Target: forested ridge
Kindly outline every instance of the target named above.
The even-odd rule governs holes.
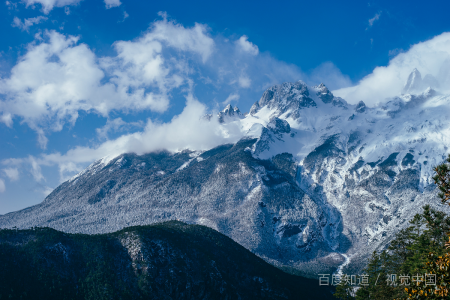
[[[33,228],[29,230],[0,229],[0,299],[255,299],[333,299],[331,287],[319,286],[318,281],[288,274],[267,263],[229,238],[212,229],[198,225],[188,225],[177,220],[153,225],[129,227],[115,233],[94,235],[78,234],[68,234],[48,228]]]

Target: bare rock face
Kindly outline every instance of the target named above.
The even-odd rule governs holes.
[[[359,102],[356,106],[355,110],[357,113],[361,113],[365,112],[366,108],[366,106],[364,102],[363,101],[359,101]]]
[[[206,225],[219,231],[272,264],[289,268],[305,275],[330,274],[345,261],[352,274],[357,274],[365,265],[372,251],[385,247],[399,230],[408,226],[408,222],[426,203],[448,212],[448,207],[440,206],[432,179],[432,167],[444,161],[450,146],[450,122],[447,115],[450,110],[450,96],[440,95],[430,89],[418,95],[408,94],[393,98],[375,107],[367,107],[363,102],[352,106],[334,95],[324,86],[310,87],[301,82],[287,83],[268,88],[246,117],[232,118],[232,122],[242,122],[242,127],[261,126],[258,137],[243,137],[237,144],[222,145],[204,152],[185,151],[176,153],[161,152],[142,155],[124,154],[109,161],[100,160],[72,179],[59,186],[40,204],[24,210],[0,216],[0,227],[18,227],[47,226],[66,232],[101,233],[112,232],[128,226],[149,224],[169,220],[181,220],[187,223]],[[235,110],[231,106],[223,112],[229,115]]]

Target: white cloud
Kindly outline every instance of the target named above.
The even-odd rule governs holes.
[[[185,107],[181,114],[175,116],[169,123],[156,123],[148,120],[143,131],[123,135],[115,139],[106,141],[96,147],[76,147],[63,154],[58,153],[44,154],[38,157],[29,156],[25,159],[9,159],[1,162],[5,165],[15,166],[20,165],[30,165],[32,174],[37,182],[44,180],[41,170],[41,166],[48,166],[57,165],[59,169],[61,182],[80,172],[85,164],[106,156],[112,158],[122,153],[133,152],[139,155],[153,151],[164,149],[171,151],[179,151],[184,149],[199,150],[209,149],[221,144],[237,142],[243,135],[240,126],[234,123],[226,124],[220,124],[216,115],[209,121],[203,118],[207,111],[205,105],[194,99],[192,95],[188,95]]]
[[[323,83],[331,90],[347,87],[352,85],[352,81],[350,80],[349,76],[342,74],[339,68],[338,68],[331,62],[324,62],[312,71],[308,78],[306,82],[312,85],[316,85],[319,83]]]
[[[194,27],[187,29],[180,24],[178,24],[172,21],[166,21],[167,14],[163,13],[159,13],[164,17],[163,21],[154,22],[150,32],[144,38],[144,40],[157,40],[166,42],[170,46],[183,51],[191,51],[197,53],[202,56],[203,62],[204,62],[209,58],[213,51],[214,47],[214,40],[207,35],[208,30],[209,30],[207,26],[196,22]]]
[[[28,160],[31,166],[31,170],[30,171],[35,180],[35,181],[39,182],[46,179],[43,176],[41,171],[41,167],[37,160],[32,156],[30,155],[28,158]]]
[[[239,86],[243,88],[247,88],[251,86],[251,79],[247,76],[243,75],[245,76],[240,76],[238,80]]]
[[[34,25],[34,24],[38,24],[43,21],[45,21],[49,18],[42,16],[32,18],[24,19],[24,21],[21,21],[18,17],[14,17],[12,25],[13,27],[17,27],[24,31],[28,31],[30,27]]]
[[[121,5],[122,3],[121,4],[120,0],[104,0],[105,5],[107,9],[109,9],[113,7],[117,7]]]
[[[394,48],[396,49],[389,50],[388,55],[389,57],[393,57],[396,56],[401,53],[405,52],[404,50],[399,48]]]
[[[10,168],[3,169],[6,175],[13,181],[19,179],[19,172],[18,167],[25,167],[31,174],[35,180],[35,181],[39,182],[45,179],[41,171],[41,165],[47,165],[45,166],[51,165],[47,162],[44,162],[31,155],[27,156],[29,157],[23,158],[11,158],[2,160],[1,163],[6,166],[9,166]]]
[[[78,117],[78,110],[98,113],[106,117],[113,110],[129,111],[134,110],[151,110],[163,113],[168,108],[171,91],[187,83],[189,70],[186,56],[190,54],[199,55],[202,61],[206,61],[211,54],[215,43],[206,33],[206,26],[197,24],[190,29],[165,19],[153,23],[148,32],[135,41],[119,41],[113,44],[118,56],[98,58],[85,44],[78,44],[79,37],[61,35],[54,31],[46,31],[44,35],[46,41],[37,40],[28,46],[28,51],[11,70],[11,77],[0,80],[0,94],[6,96],[0,102],[1,121],[10,126],[14,116],[22,117],[29,126],[38,133],[38,140],[41,147],[45,148],[47,141],[45,134],[47,130],[60,131],[66,123],[74,124]],[[170,54],[169,48],[184,52],[181,56]]]
[[[230,41],[220,36],[210,37],[208,26],[197,23],[189,28],[167,19],[167,14],[160,13],[163,19],[152,23],[147,32],[137,39],[130,41],[118,41],[113,44],[117,56],[99,57],[85,44],[79,42],[79,37],[66,36],[54,31],[47,31],[42,35],[36,35],[36,40],[28,45],[28,51],[18,61],[11,71],[9,78],[0,79],[0,111],[1,121],[10,126],[16,118],[25,123],[37,133],[39,146],[45,150],[48,140],[47,135],[52,131],[59,131],[68,123],[73,125],[77,119],[80,110],[108,117],[112,111],[128,113],[128,112],[150,110],[163,113],[169,106],[172,95],[176,91],[189,91],[198,85],[198,78],[205,78],[205,84],[214,87],[218,93],[231,94],[237,87],[260,94],[266,87],[286,81],[296,81],[306,77],[298,67],[276,60],[267,53],[259,53],[257,46],[248,41],[247,37],[243,36],[237,41]],[[247,96],[246,101],[255,101]]]
[[[376,13],[374,17],[368,20],[369,27],[372,27],[375,21],[379,20],[380,16],[381,16],[381,12],[377,13]]]
[[[41,193],[45,196],[43,197],[47,197],[54,189],[50,187],[46,186],[44,186],[42,191],[41,189]]]
[[[62,7],[72,5],[76,5],[83,0],[22,0],[26,5],[26,7],[32,6],[35,4],[41,4],[43,12],[47,14],[55,7]]]
[[[53,31],[47,31],[28,46],[26,54],[20,58],[11,71],[11,77],[0,79],[0,111],[1,121],[10,126],[17,119],[25,123],[37,133],[41,148],[46,148],[48,132],[61,130],[66,123],[75,124],[80,111],[95,113],[107,118],[105,126],[96,130],[102,144],[83,147],[75,147],[63,154],[57,152],[13,160],[3,160],[6,166],[30,171],[36,181],[41,182],[45,180],[41,170],[42,166],[58,166],[61,180],[65,180],[81,170],[88,163],[105,156],[114,156],[127,152],[143,153],[163,149],[175,151],[187,148],[194,150],[209,149],[217,145],[237,141],[243,134],[236,124],[220,124],[215,118],[208,123],[202,118],[206,112],[206,106],[193,98],[194,89],[211,89],[215,94],[229,95],[225,102],[240,100],[240,105],[249,105],[259,98],[263,90],[274,84],[302,79],[315,84],[336,81],[336,87],[348,86],[348,79],[331,63],[322,64],[308,76],[296,66],[277,60],[267,53],[262,53],[244,36],[237,41],[231,41],[221,35],[210,37],[207,25],[197,24],[188,28],[167,19],[167,15],[161,12],[163,19],[152,23],[147,32],[133,41],[118,41],[113,44],[116,55],[107,57],[98,57],[87,45],[80,43],[78,37],[63,35]],[[149,110],[163,113],[168,107],[174,93],[188,95],[184,111],[167,123],[159,123],[148,119],[145,125],[138,122],[127,123],[115,114]],[[110,140],[108,135],[112,132],[126,132],[121,136]]]
[[[233,101],[235,101],[239,100],[240,96],[239,94],[233,93],[231,94],[227,97],[225,101],[222,102],[222,105],[226,106],[227,105]]]
[[[144,127],[144,126],[143,122],[132,122],[128,123],[122,120],[122,118],[116,118],[112,120],[108,119],[106,124],[102,127],[96,129],[97,134],[100,139],[108,139],[108,133],[111,132],[119,132],[132,129],[135,128],[140,128]]]
[[[3,113],[0,118],[0,121],[4,123],[7,126],[11,128],[13,123],[12,117],[10,113]]]
[[[247,93],[252,93],[252,97],[245,97],[246,104],[253,103],[257,97],[258,99],[264,90],[272,85],[281,83],[287,81],[296,81],[307,77],[297,66],[280,61],[274,58],[268,53],[258,53],[258,55],[249,55],[249,53],[237,47],[237,43],[221,36],[214,37],[215,45],[215,50],[205,65],[200,71],[205,83],[209,83],[218,89],[221,94],[227,94],[235,92],[236,88],[245,89]]]
[[[257,46],[252,43],[248,41],[248,37],[245,35],[243,35],[235,42],[237,46],[240,50],[244,51],[252,55],[257,55],[259,54],[259,50]]]
[[[0,180],[0,193],[3,193],[6,189],[4,181],[1,179]]]
[[[16,2],[6,1],[5,2],[5,3],[9,10],[17,9],[17,4]]]
[[[15,181],[19,179],[19,172],[17,168],[5,168],[7,169],[3,169],[3,171],[8,177],[11,181]]]
[[[125,10],[123,13],[123,19],[120,21],[118,22],[124,22],[129,16],[129,15]]]
[[[33,123],[30,127],[35,130],[38,135],[38,145],[39,145],[41,149],[46,149],[47,143],[48,143],[48,139],[45,134],[43,129],[35,126]]]
[[[409,75],[414,68],[418,69],[423,77],[428,74],[434,76],[437,80],[440,86],[439,90],[447,93],[450,89],[450,33],[444,33],[431,39],[412,46],[408,51],[399,54],[390,60],[388,66],[383,66],[375,68],[372,73],[363,78],[356,86],[340,89],[332,92],[352,103],[356,103],[362,99],[367,105],[373,105],[378,102],[383,102],[386,98],[400,95]]]

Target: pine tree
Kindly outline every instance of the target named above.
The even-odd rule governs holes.
[[[340,276],[340,283],[336,286],[336,290],[333,296],[339,299],[344,300],[353,300],[355,299],[354,294],[354,288],[351,284],[351,280],[350,276],[344,274]]]
[[[450,294],[450,255],[449,251],[450,245],[450,235],[449,231],[450,225],[450,219],[443,213],[434,213],[429,209],[424,212],[424,217],[427,221],[429,229],[427,233],[430,237],[431,242],[430,247],[430,251],[422,265],[429,277],[436,284],[429,284],[427,279],[409,288],[404,288],[408,299],[448,299]],[[450,204],[450,168],[448,163],[450,163],[450,154],[446,161],[433,169],[437,173],[433,178],[440,191],[438,195],[443,204]],[[449,236],[449,240],[442,248],[442,236],[445,231]]]

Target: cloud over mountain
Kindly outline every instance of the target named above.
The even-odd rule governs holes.
[[[382,102],[387,98],[399,95],[404,87],[409,75],[414,69],[418,69],[422,75],[429,74],[436,78],[439,84],[438,90],[445,92],[450,91],[450,33],[442,33],[442,34],[424,42],[414,45],[407,51],[399,54],[390,60],[388,65],[375,68],[372,73],[364,77],[356,86],[336,90],[332,92],[352,103],[356,103],[363,99],[366,104],[373,106],[378,102]]]

